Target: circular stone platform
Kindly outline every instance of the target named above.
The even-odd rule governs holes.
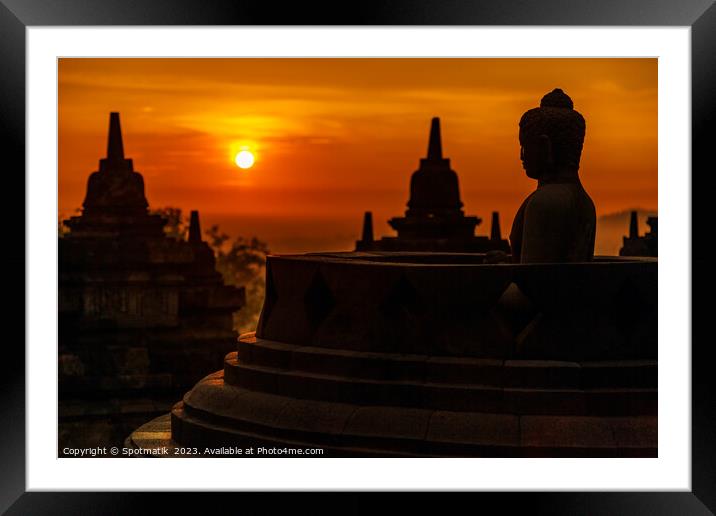
[[[529,265],[485,264],[483,254],[339,253],[333,254],[268,257],[266,300],[256,334],[242,335],[237,351],[226,356],[223,370],[203,378],[171,411],[171,439],[179,445],[201,448],[254,447],[322,448],[324,456],[657,456],[656,259],[598,259],[591,263]],[[140,428],[128,440],[141,448],[149,442]],[[166,432],[166,422],[154,426]]]

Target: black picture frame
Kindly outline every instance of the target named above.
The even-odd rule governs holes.
[[[691,492],[480,494],[468,504],[498,503],[504,513],[520,507],[537,514],[709,514],[716,511],[716,393],[713,342],[706,335],[707,300],[713,275],[708,253],[711,217],[705,208],[711,194],[704,180],[714,168],[711,148],[716,135],[716,7],[713,0],[601,0],[547,0],[541,1],[507,0],[483,2],[452,0],[409,0],[354,3],[295,2],[284,6],[271,1],[185,0],[0,0],[0,125],[6,192],[16,192],[11,197],[23,200],[25,157],[25,30],[31,26],[132,25],[452,25],[690,26],[691,30],[692,56],[692,322],[692,488]],[[0,429],[0,512],[11,514],[142,514],[159,500],[167,513],[174,507],[191,508],[187,495],[174,493],[159,495],[131,493],[25,493],[25,381],[24,322],[25,304],[13,301],[6,305],[4,321],[13,323],[13,333],[7,332],[1,363]],[[25,269],[25,226],[15,222],[6,216],[4,264],[6,295],[25,297],[25,281],[17,271]],[[299,496],[312,509],[336,507],[343,513],[355,513],[375,502],[382,504],[380,496],[359,497],[356,493],[335,502],[333,495],[311,494]],[[242,510],[255,506],[270,514],[277,501],[270,495],[203,493],[203,498],[192,502],[206,503],[211,496],[211,505],[218,508],[235,504],[239,496]],[[427,508],[423,496],[415,495],[409,504]],[[300,505],[292,505],[294,514]]]

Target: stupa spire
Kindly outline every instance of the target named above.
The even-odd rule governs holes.
[[[443,158],[442,151],[440,127],[440,121],[439,117],[432,118],[427,158],[429,160],[439,160]]]
[[[202,242],[200,225],[199,216],[199,212],[196,210],[192,210],[190,214],[190,220],[189,229],[188,242],[192,244],[198,244]]]
[[[99,170],[91,175],[88,180],[86,195],[83,204],[83,215],[105,214],[109,213],[136,216],[146,216],[148,204],[144,192],[144,182],[142,176],[133,170],[132,160],[124,157],[124,152],[119,117],[119,113],[111,112],[110,119],[107,146],[107,156],[99,160]]]
[[[362,235],[362,242],[366,243],[370,243],[374,241],[372,212],[366,211],[364,214],[363,226]]]
[[[494,242],[498,242],[502,240],[500,224],[499,217],[499,213],[495,210],[492,214],[491,235],[490,239]]]
[[[111,162],[116,162],[124,160],[124,153],[119,114],[118,112],[110,112],[110,119],[108,139],[107,150],[107,160]]]
[[[637,211],[632,211],[630,221],[629,238],[639,238],[638,225],[638,220]]]

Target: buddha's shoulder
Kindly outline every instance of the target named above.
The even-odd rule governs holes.
[[[574,197],[580,194],[579,188],[571,184],[550,184],[541,186],[533,192],[528,201],[530,207],[558,208],[562,207],[567,208],[573,204]]]
[[[538,212],[548,213],[556,215],[580,213],[586,216],[595,212],[592,200],[580,185],[570,184],[549,184],[538,188],[528,200],[526,210],[531,213]]]

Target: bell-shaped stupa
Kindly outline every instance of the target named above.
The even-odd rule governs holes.
[[[222,276],[216,270],[213,250],[202,240],[198,212],[192,211],[187,240],[172,238],[164,234],[165,218],[149,212],[142,176],[133,169],[132,159],[125,159],[118,113],[111,113],[106,158],[100,160],[99,170],[90,174],[82,214],[63,222],[70,230],[59,239],[59,392],[60,448],[120,444],[126,433],[140,423],[166,410],[174,400],[209,371],[219,366],[225,354],[234,349],[238,336],[233,326],[233,313],[245,304],[244,289],[225,285]]]
[[[410,196],[404,217],[392,217],[387,223],[398,233],[397,237],[384,237],[378,240],[368,240],[364,238],[356,242],[356,251],[421,251],[444,252],[485,252],[493,250],[509,251],[509,243],[499,235],[495,235],[494,230],[499,231],[499,219],[493,218],[493,224],[497,223],[492,233],[491,237],[475,235],[475,230],[482,220],[478,216],[465,216],[460,196],[458,176],[451,168],[449,158],[443,157],[440,123],[440,118],[434,117],[431,124],[427,156],[421,159],[419,168],[412,175],[410,185]],[[362,233],[366,234],[366,227]]]

